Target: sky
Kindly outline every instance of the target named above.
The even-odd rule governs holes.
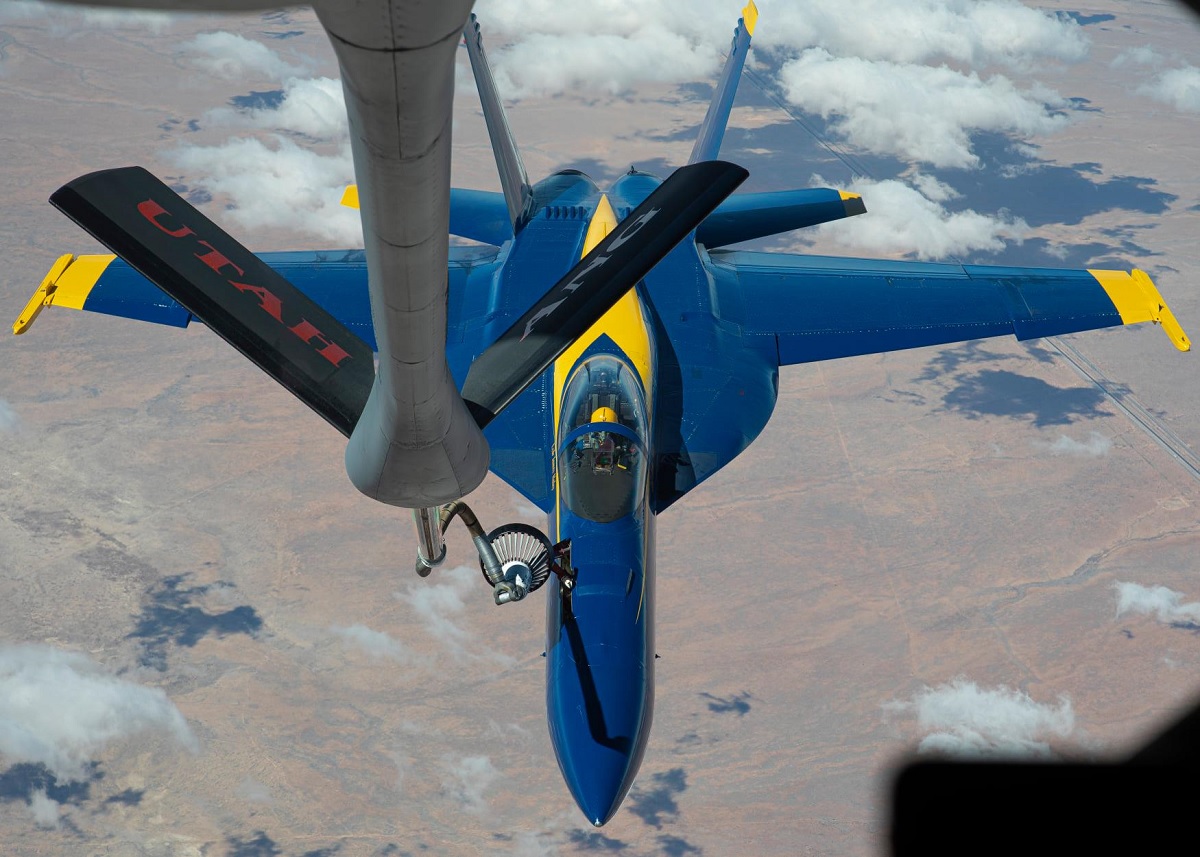
[[[762,2],[758,34],[727,143],[729,151],[759,158],[761,181],[841,187],[864,195],[870,214],[774,244],[775,249],[1000,263],[1021,257],[1042,264],[1124,263],[1154,244],[1136,232],[1103,232],[1113,211],[1131,212],[1134,220],[1200,204],[1148,176],[1082,158],[1072,162],[1050,154],[1120,106],[1079,99],[1067,82],[1094,63],[1120,74],[1125,97],[1156,105],[1165,121],[1192,122],[1200,113],[1200,71],[1179,48],[1123,40],[1120,50],[1096,48],[1098,28],[1123,23],[1107,13],[1046,11],[1008,0],[890,3],[873,0],[818,0],[808,3]],[[187,115],[155,142],[154,158],[170,166],[179,190],[237,234],[290,235],[298,246],[358,246],[357,214],[338,204],[352,173],[340,87],[329,57],[287,35],[287,23],[227,30],[191,23],[185,36],[161,16],[82,13],[11,0],[0,4],[0,27],[36,20],[69,36],[83,26],[153,31],[174,53],[200,93],[237,89],[232,97],[193,98]],[[533,163],[554,168],[583,164],[609,180],[626,167],[597,148],[575,155],[541,113],[563,99],[583,100],[598,112],[661,103],[663,114],[635,120],[636,152],[664,151],[646,164],[665,171],[687,156],[711,81],[720,70],[736,11],[727,3],[507,2],[481,0],[476,7],[501,91],[513,109],[514,130]],[[10,772],[25,764],[53,776],[52,786],[30,787],[22,802],[23,821],[46,830],[59,830],[78,809],[64,785],[90,782],[93,761],[124,742],[141,741],[165,758],[203,753],[204,745],[156,676],[192,632],[202,637],[251,637],[262,622],[237,589],[161,584],[150,598],[137,666],[120,671],[85,653],[38,640],[6,639],[0,646],[0,752]],[[914,681],[879,704],[879,719],[922,753],[1044,758],[1093,743],[1070,695],[964,675]],[[510,669],[516,661],[506,652],[480,652],[467,595],[477,583],[473,569],[455,567],[432,583],[406,583],[394,598],[437,652],[433,656],[364,617],[338,616],[312,632],[346,658],[420,671]],[[477,819],[488,817],[504,779],[496,753],[448,751],[418,762],[398,752],[388,764],[399,789],[420,779],[435,781],[440,794]],[[1192,633],[1200,620],[1200,593],[1144,579],[1114,581],[1094,610],[1096,625]],[[1049,419],[1029,446],[1032,451],[1088,468],[1127,451],[1127,439]],[[633,808],[660,824],[688,785],[671,769],[646,772]],[[513,853],[550,853],[549,846],[618,851],[602,839],[572,839],[569,825],[552,821],[553,837],[530,834],[512,844]],[[28,432],[18,403],[0,397],[0,435]],[[271,804],[271,788],[249,775],[235,788],[245,804]],[[690,853],[681,829],[657,826],[657,853]],[[709,704],[740,718],[758,698],[714,695]],[[1006,367],[974,376],[980,384],[1023,383]],[[978,403],[961,387],[945,409],[980,414]],[[495,187],[486,163],[459,170],[477,185]],[[254,853],[253,834],[229,838],[231,852]],[[459,73],[459,104],[468,105],[474,89],[469,73]],[[478,139],[477,116],[459,118],[463,138]],[[162,623],[180,633],[154,636]],[[604,128],[579,130],[602,139]]]
[[[1037,144],[1089,119],[1089,108],[1041,81],[1041,76],[1092,60],[1088,28],[1105,23],[1105,16],[1044,11],[1010,0],[886,4],[873,0],[792,4],[766,1],[750,64],[755,80],[743,83],[744,96],[759,96],[757,81],[826,141],[853,153],[852,169],[825,176],[811,171],[803,180],[850,189],[876,201],[855,223],[823,226],[818,233],[847,254],[904,255],[920,258],[987,257],[1034,236],[1033,219],[978,188],[964,201],[959,176],[976,181],[986,165],[990,170],[1038,172]],[[178,44],[184,63],[201,75],[246,82],[249,94],[207,107],[191,122],[219,141],[197,144],[184,139],[163,154],[186,175],[193,194],[221,195],[233,206],[228,217],[244,227],[276,227],[343,246],[362,240],[356,217],[339,206],[341,191],[353,178],[340,87],[327,58],[291,52],[287,41],[212,30]],[[616,101],[647,85],[679,86],[713,81],[723,60],[730,28],[728,4],[709,0],[682,13],[679,3],[628,4],[605,0],[578,8],[549,3],[482,2],[477,6],[501,94],[512,104],[564,96]],[[1200,71],[1181,56],[1140,44],[1109,60],[1126,71],[1130,90],[1184,113],[1200,113]],[[1070,253],[1050,240],[1043,249],[1052,262]],[[1145,193],[1116,203],[1153,206],[1157,198]],[[9,3],[8,17],[29,14],[24,3]],[[53,12],[65,28],[76,11]],[[460,90],[472,91],[473,80],[460,73]]]
[[[828,1],[802,5],[765,2],[750,64],[756,79],[828,141],[853,153],[854,171],[802,176],[807,183],[834,184],[874,201],[865,217],[820,228],[819,234],[848,254],[905,255],[920,258],[986,257],[1033,236],[1030,218],[977,188],[965,201],[956,176],[976,179],[985,165],[1005,171],[1038,172],[1037,144],[1089,119],[1088,108],[1039,80],[1041,74],[1090,61],[1092,18],[1039,10],[1011,0],[893,3]],[[290,56],[284,40],[265,40],[214,30],[180,44],[185,61],[201,74],[246,81],[254,95],[206,109],[197,124],[225,139],[201,145],[184,140],[167,156],[187,175],[194,192],[224,195],[234,207],[229,217],[244,227],[275,226],[339,244],[361,241],[356,218],[337,204],[352,172],[339,84],[314,57]],[[477,6],[501,94],[512,103],[564,96],[617,100],[648,84],[679,86],[716,78],[730,30],[727,3],[691,4],[685,15],[675,3],[624,4],[608,0],[568,9],[560,4],[482,3]],[[1147,46],[1134,47],[1110,61],[1127,69],[1131,89],[1181,112],[1200,112],[1200,71],[1183,58]],[[1049,240],[1044,250],[1051,262],[1064,259],[1069,251]],[[1153,193],[1117,203],[1154,206]],[[472,90],[470,74],[460,74],[460,90]]]

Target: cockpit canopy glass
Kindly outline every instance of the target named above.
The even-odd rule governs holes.
[[[607,523],[634,513],[644,497],[646,481],[646,448],[643,441],[646,418],[641,390],[628,367],[614,357],[603,356],[589,359],[574,375],[564,395],[563,441],[557,461],[561,493],[568,508],[576,515],[596,522]]]

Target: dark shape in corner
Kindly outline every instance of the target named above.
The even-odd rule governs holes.
[[[667,771],[655,773],[650,779],[650,784],[647,789],[636,783],[630,794],[629,810],[640,818],[647,824],[657,829],[662,829],[663,816],[669,816],[671,821],[678,815],[679,809],[675,797],[687,790],[686,773],[683,768],[674,768]]]
[[[253,836],[245,839],[233,836],[227,838],[228,849],[226,857],[280,857],[283,852],[276,843],[261,830],[257,830]]]
[[[1037,427],[1071,424],[1081,419],[1093,419],[1112,414],[1102,406],[1106,398],[1104,392],[1093,387],[1059,388],[1039,379],[1004,370],[985,369],[960,379],[958,385],[943,396],[944,408],[975,420],[984,416],[999,416],[1022,420],[1031,419]]]
[[[119,804],[129,806],[139,806],[145,794],[144,790],[137,790],[130,788],[109,797],[104,800],[104,805],[115,804]]]
[[[262,621],[253,607],[243,605],[221,612],[209,612],[193,603],[213,588],[206,585],[187,587],[183,585],[188,575],[175,575],[163,579],[147,593],[147,603],[138,617],[134,630],[127,638],[142,640],[141,664],[162,671],[166,670],[166,650],[169,643],[192,648],[201,639],[211,634],[220,637],[240,633],[253,637],[262,627]]]
[[[754,698],[747,690],[727,698],[723,698],[704,692],[699,695],[706,700],[709,711],[719,714],[733,712],[740,717],[748,713],[752,709],[747,700]]]
[[[948,210],[956,212],[972,208],[984,214],[1005,211],[1035,227],[1052,223],[1078,224],[1088,217],[1112,210],[1132,211],[1154,216],[1166,212],[1178,196],[1158,189],[1156,180],[1150,177],[1117,175],[1105,179],[1097,175],[1094,162],[1085,162],[1063,165],[1033,155],[1012,136],[998,132],[979,132],[971,136],[971,146],[980,161],[977,167],[940,170],[937,176],[961,194],[945,204]],[[996,264],[989,253],[978,256],[988,264]],[[1032,264],[1027,257],[1023,264]]]
[[[1187,786],[1200,759],[1200,708],[1194,701],[1185,715],[1165,728],[1131,756],[1096,762],[942,762],[914,761],[904,766],[893,779],[891,807],[890,854],[897,856],[963,853],[963,842],[972,842],[971,853],[1006,855],[1033,852],[1041,854],[1173,854],[1181,851],[1178,824],[1139,823],[1147,819],[1184,819],[1194,811],[1194,793]]]
[[[684,857],[689,854],[698,855],[703,854],[703,850],[680,837],[667,834],[663,834],[656,837],[657,841],[666,857]]]
[[[968,367],[987,361],[997,362],[1022,359],[1022,355],[1012,354],[989,350],[985,340],[973,340],[956,346],[944,348],[938,351],[929,361],[921,373],[914,379],[920,382],[937,380],[945,376],[954,375],[960,368]],[[1054,362],[1054,352],[1035,342],[1024,343],[1026,352],[1039,363],[1047,364]]]
[[[1066,11],[1058,13],[1060,16],[1074,20],[1080,27],[1115,20],[1116,16],[1111,14],[1103,13],[1089,15],[1076,11]]]
[[[283,90],[273,90],[269,91],[252,91],[246,95],[233,96],[229,101],[231,105],[240,110],[269,109],[277,109],[282,103],[285,96]]]
[[[617,853],[625,851],[630,846],[625,842],[605,835],[597,830],[588,830],[576,829],[568,832],[568,841],[579,850],[587,852],[606,852]]]
[[[86,766],[83,778],[77,781],[60,782],[44,763],[16,763],[0,773],[0,802],[20,801],[28,803],[36,792],[43,791],[48,798],[60,804],[78,805],[89,799],[92,785],[105,777],[98,763],[92,762]]]

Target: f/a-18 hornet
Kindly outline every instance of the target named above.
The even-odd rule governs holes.
[[[1138,322],[1158,321],[1181,351],[1190,343],[1144,271],[1066,270],[834,258],[726,249],[731,245],[862,213],[861,197],[829,188],[730,195],[748,174],[741,167],[716,160],[758,15],[752,3],[743,10],[726,63],[687,164],[664,180],[633,168],[605,190],[579,171],[563,170],[530,184],[493,81],[469,0],[319,0],[314,7],[340,63],[357,180],[344,201],[360,209],[366,249],[252,254],[145,170],[129,167],[88,174],[58,189],[50,200],[114,254],[59,257],[13,328],[21,334],[46,305],[70,307],[181,327],[201,320],[347,436],[346,469],[356,488],[380,502],[413,510],[419,537],[417,570],[424,575],[445,559],[443,533],[456,515],[469,527],[496,604],[520,601],[547,582],[546,717],[561,773],[584,815],[597,826],[610,820],[636,777],[650,731],[654,694],[655,518],[748,447],[773,412],[780,366],[1011,334],[1020,340]],[[455,55],[464,37],[500,175],[501,193],[449,188]],[[462,501],[490,470],[547,514],[546,532],[515,523],[487,532]],[[277,5],[249,0],[132,1],[113,5],[241,10]],[[450,248],[448,234],[481,243]]]

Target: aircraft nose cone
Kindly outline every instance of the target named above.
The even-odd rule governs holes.
[[[631,771],[631,759],[628,753],[607,752],[606,756],[591,752],[585,765],[576,765],[574,771],[565,777],[568,787],[584,816],[596,827],[602,826],[610,820],[617,811],[637,770]]]
[[[550,684],[548,712],[552,743],[567,786],[583,814],[593,825],[602,826],[615,814],[638,773],[649,732],[652,692],[647,673],[634,664],[581,666],[568,659],[554,660],[553,666],[560,668]]]

